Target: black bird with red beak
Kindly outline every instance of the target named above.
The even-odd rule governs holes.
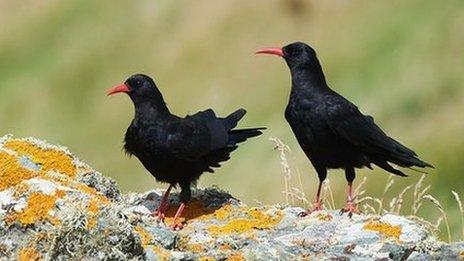
[[[177,222],[185,207],[191,198],[191,191],[190,186],[205,172],[214,172],[213,168],[220,167],[220,163],[229,160],[231,152],[237,148],[239,143],[243,142],[252,137],[259,136],[264,128],[234,129],[247,111],[240,109],[224,118],[217,117],[211,108],[184,118],[171,114],[165,102],[161,93],[152,79],[146,75],[138,74],[130,77],[124,83],[108,90],[108,95],[119,93],[127,93],[135,105],[135,115],[125,135],[125,142],[124,149],[128,154],[136,156],[147,170],[159,181],[168,183],[169,187],[163,196],[159,208],[151,214],[162,220],[169,205],[168,197],[172,187],[177,185],[181,187],[180,198],[180,205],[175,215],[172,228],[180,228],[181,224]]]
[[[363,115],[355,105],[331,89],[327,85],[325,77],[315,51],[305,43],[296,42],[281,48],[266,48],[258,50],[255,54],[269,54],[283,57],[290,69],[292,84],[289,102],[285,111],[285,117],[292,129],[301,147],[317,172],[320,181],[314,206],[308,213],[321,209],[320,194],[323,182],[326,178],[328,169],[344,169],[348,185],[347,205],[341,212],[348,212],[350,216],[358,211],[353,201],[352,190],[352,184],[355,177],[355,168],[367,167],[372,169],[371,163],[395,175],[406,176],[403,172],[390,165],[391,163],[408,168],[416,166],[422,168],[433,166],[419,159],[416,153],[390,137],[377,126],[371,116]]]

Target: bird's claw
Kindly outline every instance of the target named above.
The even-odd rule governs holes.
[[[316,202],[314,203],[312,208],[305,211],[299,213],[298,216],[300,217],[304,217],[312,213],[317,211],[321,211],[322,209],[322,204],[320,202]]]
[[[340,214],[348,213],[348,217],[350,218],[354,215],[352,214],[360,214],[360,212],[357,207],[355,203],[351,202],[348,202],[344,208],[340,210]]]
[[[154,217],[155,218],[157,222],[164,222],[165,217],[166,209],[163,209],[159,208],[157,209],[150,214],[150,216]]]
[[[182,222],[176,222],[174,221],[170,226],[171,229],[175,231],[176,230],[181,230],[183,227],[184,226]]]

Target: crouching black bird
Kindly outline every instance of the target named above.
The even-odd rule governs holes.
[[[230,153],[236,149],[239,143],[243,142],[252,137],[259,136],[264,128],[234,129],[247,111],[240,109],[224,118],[217,117],[212,109],[205,110],[184,118],[171,114],[163,98],[154,81],[146,75],[138,74],[130,77],[124,83],[108,90],[108,95],[122,92],[128,94],[135,106],[135,116],[126,132],[124,149],[128,154],[136,156],[147,170],[159,181],[169,183],[169,187],[163,196],[160,205],[156,211],[152,213],[162,220],[169,205],[168,197],[172,187],[177,185],[181,187],[180,199],[181,203],[174,217],[173,228],[181,226],[177,221],[191,197],[190,185],[198,179],[203,172],[214,172],[213,168],[220,167],[220,162],[227,161],[230,157]]]
[[[327,84],[322,69],[315,52],[311,47],[304,43],[296,42],[281,48],[266,48],[258,50],[256,54],[270,54],[283,57],[290,69],[292,84],[289,102],[285,111],[285,117],[294,133],[300,145],[316,170],[320,181],[314,207],[309,212],[321,209],[320,196],[322,184],[326,177],[328,169],[343,168],[348,182],[347,205],[341,212],[348,212],[350,216],[357,211],[352,196],[352,183],[355,178],[355,168],[367,167],[371,169],[371,163],[395,175],[406,176],[403,172],[390,165],[392,163],[402,167],[432,167],[431,165],[419,159],[416,153],[390,137],[377,126],[371,116],[363,115],[355,105],[331,89]]]

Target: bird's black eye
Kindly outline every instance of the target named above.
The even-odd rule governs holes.
[[[141,81],[139,80],[137,80],[136,83],[137,86],[141,86]]]

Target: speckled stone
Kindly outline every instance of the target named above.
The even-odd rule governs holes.
[[[168,227],[178,203],[179,194],[175,191],[170,198],[170,206],[165,222],[159,222],[149,215],[159,204],[163,191],[149,191],[142,193],[121,194],[116,183],[104,175],[94,170],[69,152],[66,148],[48,144],[36,139],[21,139],[21,142],[34,144],[43,150],[55,150],[70,157],[76,169],[75,176],[69,177],[52,168],[48,173],[42,173],[40,164],[34,161],[30,155],[22,155],[3,147],[13,136],[0,137],[0,152],[17,157],[18,165],[35,174],[0,192],[0,259],[16,259],[20,253],[37,253],[44,260],[133,260],[198,260],[205,257],[211,260],[305,260],[456,260],[464,256],[464,243],[447,244],[436,239],[423,225],[405,217],[389,214],[381,216],[355,215],[351,218],[340,214],[338,210],[326,210],[313,213],[305,217],[297,216],[304,209],[287,206],[268,206],[250,207],[240,203],[238,199],[216,187],[193,189],[193,199],[185,213],[184,229],[174,231]],[[43,219],[32,220],[31,224],[21,224],[19,217],[30,209],[31,195],[41,195],[45,198],[52,197],[53,201],[51,206],[43,202],[48,209]],[[4,173],[4,175],[14,175],[17,173]],[[40,211],[40,206],[33,211]]]

